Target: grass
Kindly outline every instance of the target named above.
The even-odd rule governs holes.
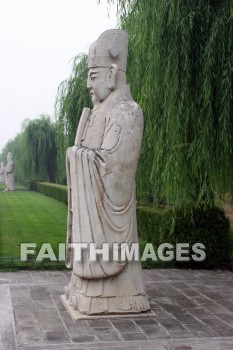
[[[28,190],[26,187],[20,184],[16,183],[15,188],[15,190],[20,191],[24,191]],[[0,183],[0,191],[4,190],[6,187],[7,186],[3,183]]]
[[[20,258],[20,243],[37,243],[37,253],[42,243],[46,242],[50,242],[57,257],[58,247],[58,243],[64,243],[66,236],[66,224],[67,206],[62,203],[38,193],[29,191],[20,192],[0,192],[0,257],[11,257]]]
[[[58,256],[58,244],[66,242],[66,232],[67,206],[63,203],[39,193],[30,191],[22,191],[26,188],[20,185],[16,186],[17,191],[13,192],[0,192],[0,269],[6,268],[7,269],[12,266],[19,268],[31,267],[36,268],[55,268],[56,264],[52,262],[37,263],[37,266],[33,266],[31,262],[35,261],[36,255],[32,256],[30,262],[15,262],[10,260],[12,257],[16,259],[20,259],[20,243],[36,243],[37,246],[36,253],[38,253],[40,248],[43,243],[50,243],[57,258]],[[142,263],[143,268],[162,267],[172,267],[174,263],[161,262],[158,257],[158,261],[154,262],[150,260]],[[141,238],[140,241],[141,252],[142,252],[146,241]],[[231,235],[233,240],[233,226],[231,226]],[[156,209],[151,207],[147,211],[153,211]],[[59,265],[64,269],[64,262]],[[157,252],[157,246],[154,246],[155,251]],[[164,211],[164,207],[159,210]],[[233,251],[231,257],[233,260]]]

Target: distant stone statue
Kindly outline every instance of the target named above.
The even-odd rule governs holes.
[[[5,183],[5,173],[4,164],[5,163],[1,162],[0,167],[0,183]]]
[[[97,249],[101,249],[106,242],[110,248],[110,259],[105,260],[100,253],[95,261],[91,261],[90,254],[90,249],[82,249],[82,261],[75,259],[74,249],[68,248],[66,256],[66,266],[73,269],[70,283],[65,289],[66,300],[67,305],[83,314],[92,315],[137,313],[149,310],[148,299],[145,292],[140,261],[132,261],[128,259],[113,259],[113,243],[124,244],[130,248],[132,243],[138,241],[136,218],[135,175],[138,162],[143,131],[143,116],[142,111],[138,104],[132,99],[129,87],[126,83],[126,67],[128,47],[128,36],[127,32],[116,29],[105,31],[90,47],[88,57],[88,77],[87,86],[92,97],[93,109],[84,108],[76,135],[75,145],[67,150],[68,213],[67,244],[72,243],[94,244]]]
[[[6,191],[14,191],[15,189],[15,183],[14,170],[14,166],[13,157],[11,152],[9,152],[7,156],[7,164],[5,168],[5,179]]]

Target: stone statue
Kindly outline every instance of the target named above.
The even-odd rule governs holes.
[[[9,152],[7,156],[7,164],[5,168],[5,179],[6,191],[14,191],[15,189],[15,185],[14,170],[14,166],[13,157],[11,152]]]
[[[1,162],[0,167],[0,183],[5,183],[5,173],[4,164],[5,163]]]
[[[67,150],[68,215],[67,232],[67,244],[72,243],[94,243],[96,248],[100,248],[107,242],[111,248],[114,243],[124,243],[130,247],[132,242],[138,242],[136,218],[135,177],[143,132],[143,116],[142,111],[138,104],[132,99],[129,87],[126,83],[126,67],[128,47],[128,33],[115,28],[104,32],[90,47],[88,57],[88,76],[87,87],[90,91],[94,108],[90,112],[89,108],[84,108],[79,124],[75,141],[75,145]],[[74,259],[74,249],[68,248],[66,255],[66,266],[73,269],[71,281],[65,289],[66,300],[63,296],[63,301],[73,309],[87,315],[122,314],[143,312],[150,309],[144,287],[140,262],[127,259],[105,261],[99,254],[96,261],[90,261],[90,251],[83,249],[81,262]]]

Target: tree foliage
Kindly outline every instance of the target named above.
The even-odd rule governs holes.
[[[56,155],[55,132],[55,125],[51,121],[50,117],[42,114],[39,118],[32,120],[26,120],[23,122],[22,131],[12,140],[8,141],[0,156],[1,160],[6,163],[6,157],[8,152],[12,152],[14,158],[15,168],[15,174],[18,178],[25,179],[39,179],[48,180],[54,183],[56,174]]]
[[[81,54],[73,58],[72,72],[69,78],[61,83],[58,89],[55,106],[56,118],[56,139],[58,150],[58,179],[62,182],[64,182],[65,176],[65,157],[66,149],[74,144],[75,137],[80,116],[84,107],[91,107],[91,102],[90,95],[87,89],[87,54]]]
[[[25,161],[26,168],[29,174],[31,174],[31,178],[48,179],[52,182],[56,181],[55,180],[56,168],[56,155],[55,132],[55,127],[48,116],[41,116],[41,117],[28,122],[27,126],[24,131],[25,135],[25,146],[29,148],[27,153],[27,157]]]
[[[16,173],[18,177],[22,178],[24,175],[24,171],[22,161],[22,157],[23,155],[21,153],[23,146],[23,138],[21,134],[18,134],[14,139],[10,139],[4,147],[0,155],[0,161],[3,161],[5,166],[7,162],[7,156],[8,152],[11,152],[13,155],[14,159],[15,175]]]
[[[164,195],[168,202],[181,205],[197,204],[204,201],[211,204],[213,197],[213,192],[223,193],[232,189],[233,151],[233,117],[232,113],[233,101],[232,95],[233,69],[233,2],[229,0],[195,0],[191,1],[169,0],[108,0],[109,3],[117,2],[121,29],[128,30],[129,37],[128,79],[130,83],[133,95],[144,111],[145,125],[144,137],[137,181],[140,191],[152,189],[158,198]]]

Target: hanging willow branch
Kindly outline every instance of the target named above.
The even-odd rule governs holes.
[[[3,150],[0,156],[0,159],[6,163],[6,157],[8,152],[12,152],[14,159],[15,167],[15,175],[21,179],[41,179],[53,182],[55,181],[56,171],[56,155],[55,132],[55,126],[51,121],[50,117],[46,115],[42,115],[38,118],[33,120],[24,120],[22,131],[12,140],[8,141]]]
[[[137,180],[139,192],[152,190],[157,198],[165,197],[168,202],[180,206],[203,202],[213,204],[213,193],[224,193],[232,190],[233,148],[232,80],[233,72],[233,2],[229,0],[198,0],[190,1],[168,0],[149,0],[145,1],[133,0],[109,0],[108,3],[117,2],[121,27],[129,32],[130,41],[129,45],[128,76],[133,95],[144,111],[145,127],[142,151]]]
[[[65,155],[66,149],[74,144],[75,137],[78,124],[81,113],[84,107],[91,107],[91,102],[90,95],[87,89],[87,54],[80,54],[73,59],[73,65],[71,74],[69,78],[60,84],[57,94],[55,106],[57,127],[56,130],[56,139],[58,150],[58,178],[61,182],[65,182]]]

